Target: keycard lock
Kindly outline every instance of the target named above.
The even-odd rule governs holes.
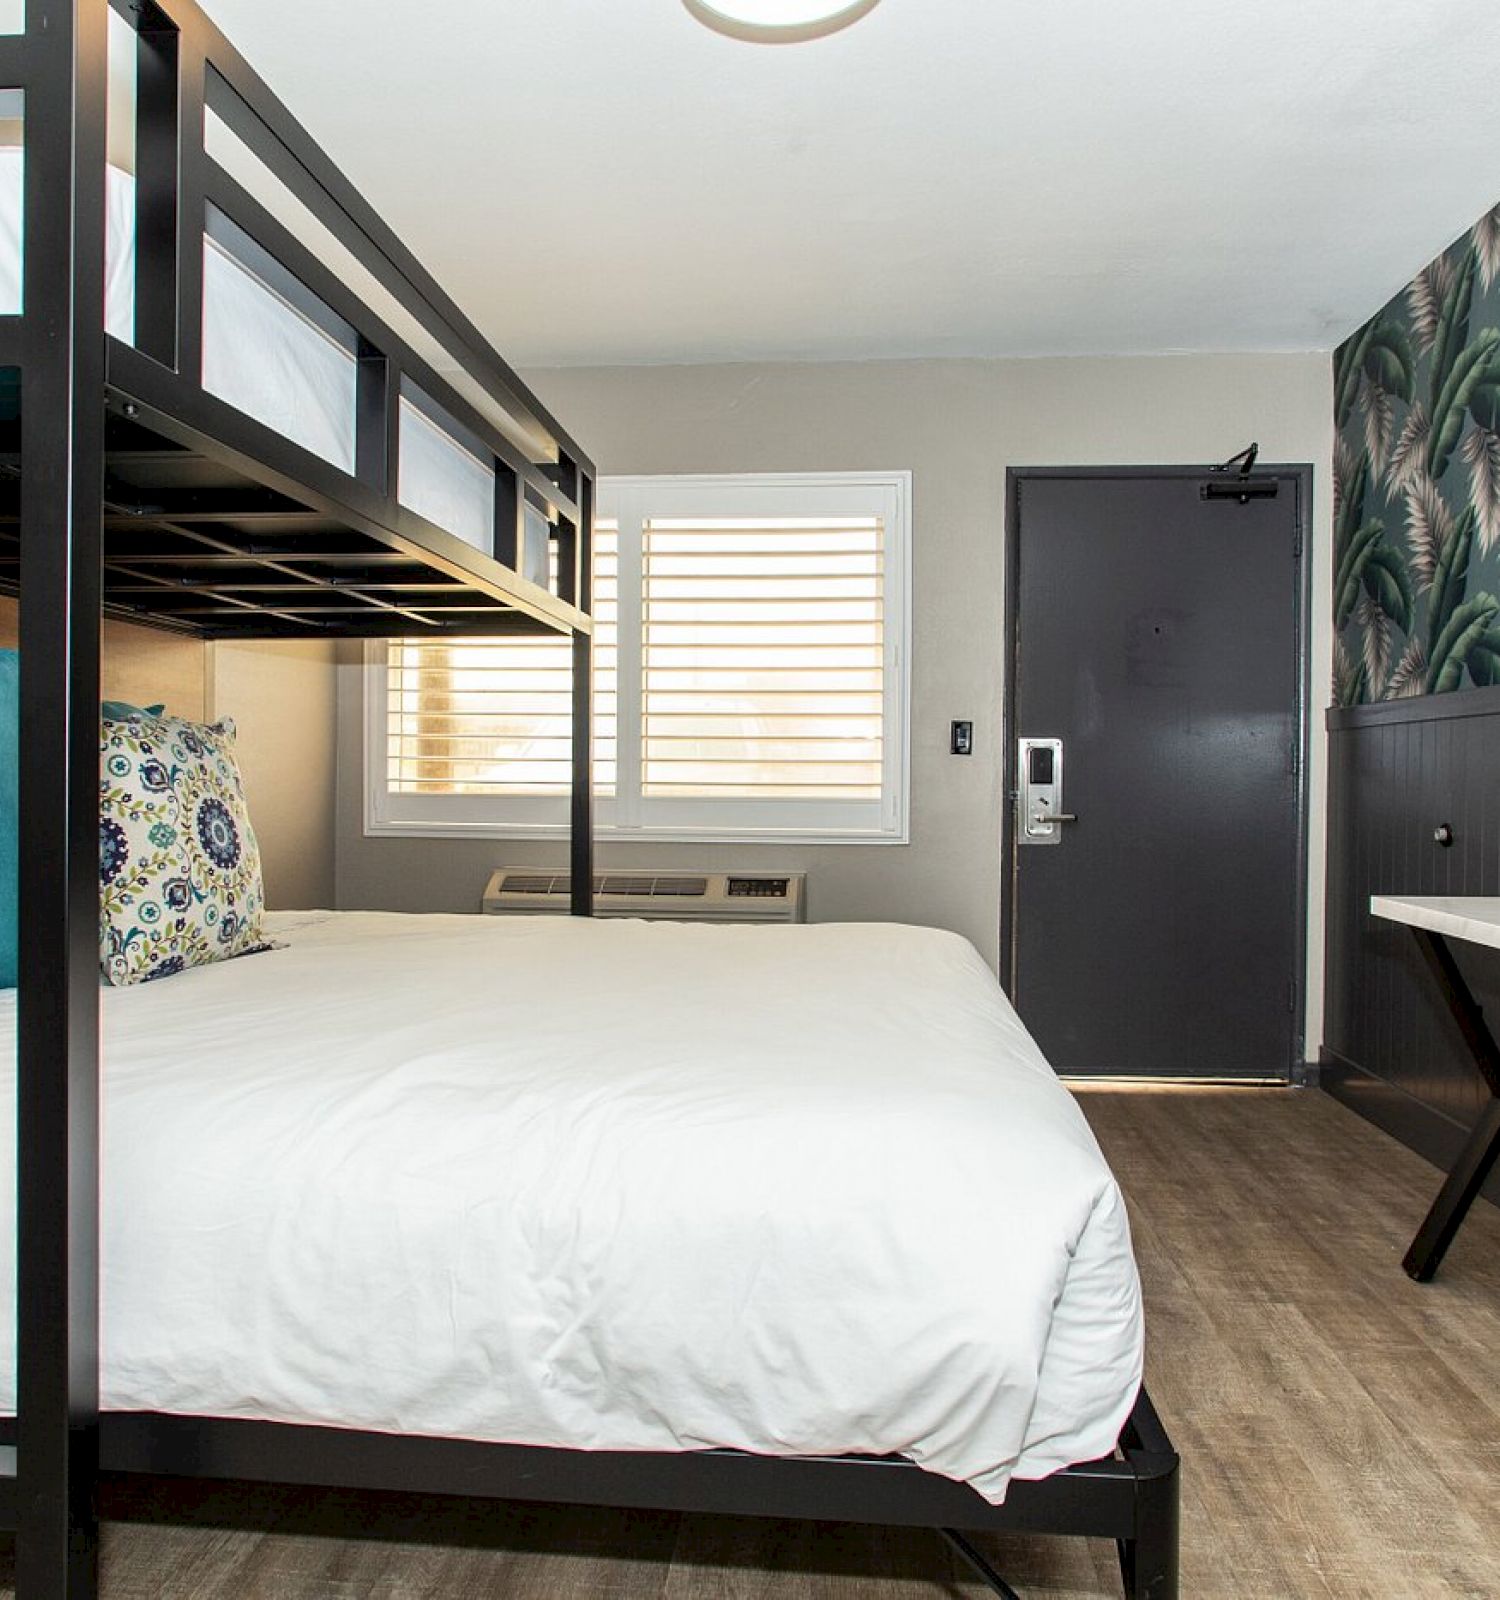
[[[1022,844],[1055,844],[1061,842],[1062,824],[1077,820],[1075,816],[1062,810],[1063,745],[1060,739],[1022,738],[1018,742],[1017,834]]]

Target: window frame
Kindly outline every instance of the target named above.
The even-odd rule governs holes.
[[[601,476],[597,486],[597,515],[620,524],[617,773],[640,772],[642,626],[623,619],[642,616],[642,522],[649,516],[817,515],[868,512],[882,517],[884,548],[882,797],[877,801],[718,800],[642,796],[638,779],[610,796],[595,794],[595,837],[669,843],[908,844],[910,787],[911,529],[912,473],[896,471]],[[368,642],[363,673],[363,757],[364,831],[367,836],[565,840],[569,835],[566,795],[394,795],[386,788],[387,648],[384,641]],[[875,813],[875,826],[850,824],[855,812]],[[624,686],[628,681],[638,686],[629,711]],[[493,815],[499,803],[507,810],[503,820]],[[695,811],[702,820],[680,820]],[[707,820],[717,809],[722,821]]]

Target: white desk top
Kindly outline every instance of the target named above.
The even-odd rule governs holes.
[[[1373,915],[1500,950],[1500,896],[1436,896],[1432,897],[1372,896],[1369,907]]]

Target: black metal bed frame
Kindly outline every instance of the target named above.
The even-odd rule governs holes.
[[[97,1485],[101,1470],[939,1527],[998,1593],[1010,1592],[959,1530],[1018,1530],[1116,1539],[1130,1600],[1176,1600],[1178,1458],[1143,1392],[1111,1458],[1013,1485],[1003,1507],[900,1458],[779,1459],[722,1451],[645,1455],[528,1447],[259,1422],[100,1411],[98,1367],[100,1028],[98,962],[97,790],[101,615],[113,615],[202,637],[340,638],[560,632],[573,639],[572,911],[592,912],[589,561],[595,475],[592,464],[191,0],[29,0],[25,33],[0,39],[0,86],[25,91],[24,312],[0,318],[0,364],[20,402],[0,412],[0,586],[20,595],[22,741],[18,1062],[18,1420],[0,1448],[0,1525],[16,1528],[19,1600],[92,1600],[98,1588]],[[349,475],[201,387],[204,233],[231,240],[295,303],[312,300],[356,336],[356,469]],[[492,557],[418,516],[397,501],[399,401],[409,381],[495,466],[497,507]],[[107,27],[111,3],[137,30],[135,345],[104,334]],[[452,383],[372,310],[290,227],[208,154],[204,115],[211,111],[469,379]],[[546,514],[560,561],[555,595],[520,576],[526,506]]]

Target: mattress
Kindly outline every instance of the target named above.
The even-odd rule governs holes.
[[[722,926],[611,920],[309,913],[271,919],[284,948],[105,995],[101,1390],[106,1408],[277,1420],[552,1446],[667,1451],[722,1446],[779,1455],[898,1452],[999,1502],[1012,1476],[1034,1477],[1110,1452],[1141,1381],[1142,1309],[1122,1197],[1085,1122],[968,942],[946,932],[895,925]],[[14,1317],[0,1313],[0,1400],[13,1407]],[[0,1284],[14,1284],[13,1227],[0,1223]],[[0,1116],[13,1117],[14,1071],[6,1070]],[[14,995],[0,998],[0,1027],[14,1029]]]
[[[106,208],[107,212],[106,325],[108,332],[125,342],[134,342],[134,178],[114,165],[107,169]],[[0,146],[0,315],[16,315],[22,311],[22,266],[24,155],[19,145]]]
[[[357,376],[353,329],[343,343],[296,308],[223,245],[205,235],[201,382],[206,390],[347,473],[354,474]],[[412,408],[402,405],[398,496],[402,503],[487,554],[494,549],[494,472],[441,427],[408,415]],[[135,179],[113,164],[107,169],[106,330],[124,343],[134,343],[135,245]],[[18,146],[0,146],[0,315],[22,311],[24,153]],[[529,506],[524,574],[546,586],[548,529],[541,514]]]

